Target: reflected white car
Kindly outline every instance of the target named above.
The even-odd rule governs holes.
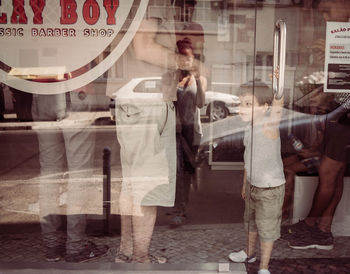
[[[215,121],[223,119],[230,115],[239,113],[239,109],[240,101],[238,96],[233,95],[219,92],[211,91],[206,91],[205,106],[201,110],[201,115],[205,115],[209,117],[212,121]],[[144,78],[134,78],[124,85],[119,90],[112,94],[112,98],[125,97],[125,96],[133,98],[134,97],[140,99],[144,98],[151,99],[158,99],[162,98],[161,85],[161,77],[146,77]],[[113,98],[110,106],[111,110],[111,115],[113,119],[115,116],[114,103]]]

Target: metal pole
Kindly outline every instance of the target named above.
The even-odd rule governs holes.
[[[110,233],[110,217],[111,211],[110,209],[111,199],[111,149],[107,147],[103,149],[103,226],[104,234],[109,235]]]

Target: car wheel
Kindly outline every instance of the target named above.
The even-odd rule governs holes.
[[[211,104],[210,104],[208,108],[207,109],[207,116],[211,118],[209,119],[212,121],[217,121],[226,118],[228,115],[228,110],[222,102],[215,102]]]

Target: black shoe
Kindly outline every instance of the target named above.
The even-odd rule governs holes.
[[[323,232],[319,230],[318,231],[298,236],[300,237],[295,237],[289,240],[289,247],[293,248],[294,249],[307,249],[314,248],[322,250],[329,250],[333,249],[333,238],[332,233],[328,232]]]
[[[102,257],[108,253],[109,249],[109,247],[105,245],[101,246],[97,246],[97,245],[91,242],[88,242],[84,248],[84,249],[77,253],[71,254],[67,254],[65,258],[66,262],[71,262],[78,263],[91,261]]]
[[[283,226],[281,229],[281,238],[287,240],[289,240],[295,237],[301,237],[306,234],[318,232],[318,228],[315,226],[308,226],[304,220],[301,221],[299,221],[299,222],[289,226]]]
[[[60,261],[62,257],[60,256],[62,255],[57,252],[52,250],[53,251],[47,251],[45,255],[45,260],[48,262],[55,262]]]

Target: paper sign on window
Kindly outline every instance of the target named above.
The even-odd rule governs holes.
[[[342,22],[327,22],[327,28],[325,48],[325,74],[324,92],[350,92],[350,23]]]

